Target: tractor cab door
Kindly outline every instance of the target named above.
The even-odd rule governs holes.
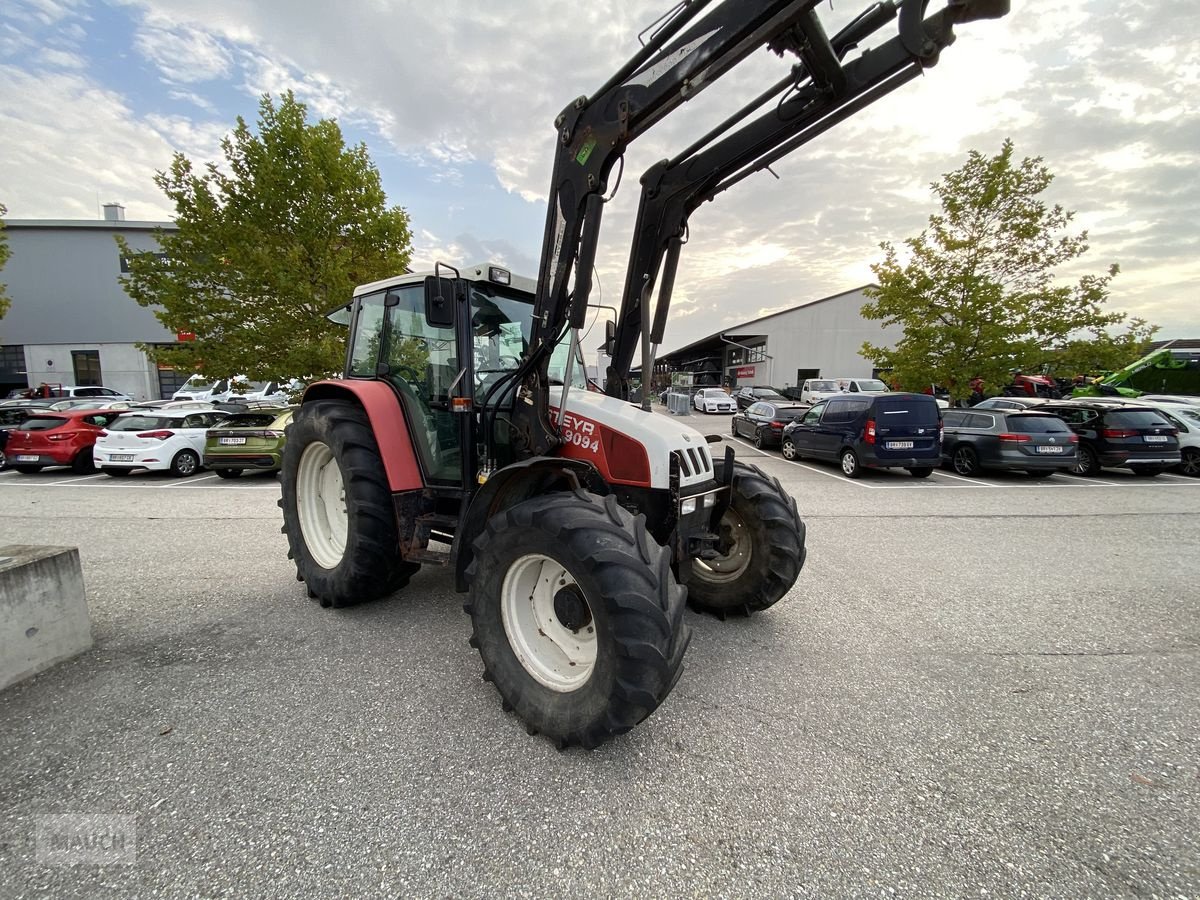
[[[427,480],[434,483],[457,484],[462,480],[462,461],[458,421],[450,410],[450,390],[460,369],[454,329],[431,326],[426,320],[423,285],[419,283],[385,289],[360,298],[354,322],[348,366],[348,377],[380,379],[388,382],[400,396],[407,426]]]

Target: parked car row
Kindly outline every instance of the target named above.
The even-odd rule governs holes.
[[[928,477],[937,466],[945,466],[966,477],[1002,470],[1022,472],[1035,479],[1061,472],[1090,477],[1104,468],[1125,468],[1140,476],[1152,477],[1171,469],[1193,477],[1200,476],[1200,407],[1162,402],[1154,404],[1111,398],[1094,398],[1027,403],[1021,398],[1000,398],[968,409],[944,409],[931,395],[899,392],[840,392],[809,407],[787,402],[759,401],[732,417],[731,434],[750,439],[761,449],[778,446],[786,460],[813,459],[837,464],[847,477],[855,478],[872,468],[904,468],[916,477]]]
[[[286,428],[291,419],[293,409],[276,407],[247,410],[243,405],[221,410],[206,404],[207,408],[153,408],[126,410],[53,409],[22,409],[0,410],[3,439],[0,466],[7,463],[23,474],[32,474],[52,466],[68,466],[79,475],[97,472],[120,478],[140,469],[167,472],[177,477],[187,477],[207,467],[223,478],[239,477],[246,469],[270,473],[279,469]]]

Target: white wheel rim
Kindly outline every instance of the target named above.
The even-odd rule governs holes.
[[[555,610],[555,596],[561,590],[574,586],[583,595],[574,578],[566,568],[550,557],[535,553],[520,557],[508,569],[501,590],[501,609],[504,628],[511,648],[524,669],[539,683],[555,692],[566,693],[579,689],[588,681],[594,671],[597,655],[596,627],[588,609],[588,621],[573,632],[560,620]]]
[[[782,447],[782,454],[785,458],[790,460],[795,457],[795,448],[793,444],[790,440],[784,440]]]
[[[732,509],[727,509],[723,516],[719,527],[724,531],[728,527],[730,546],[724,555],[711,559],[695,559],[695,566],[704,580],[713,583],[722,583],[731,582],[739,578],[749,565],[752,555],[752,539],[742,518]]]
[[[342,561],[347,541],[348,523],[342,474],[330,448],[325,443],[313,442],[305,449],[298,464],[296,497],[298,517],[305,544],[316,563],[326,569],[333,569]]]
[[[856,468],[856,462],[854,458],[850,453],[845,453],[841,459],[841,466],[845,474],[852,475]]]

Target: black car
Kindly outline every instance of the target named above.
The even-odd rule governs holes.
[[[947,410],[943,412],[943,461],[951,465],[958,474],[965,476],[976,475],[987,469],[1022,470],[1032,477],[1047,477],[1057,472],[1066,472],[1076,465],[1078,438],[1061,418],[1049,413],[976,407],[972,409]]]
[[[768,386],[748,386],[737,391],[733,396],[739,409],[747,409],[756,402],[767,402],[783,404],[787,405],[788,399],[780,394],[775,388]]]
[[[799,420],[783,429],[782,452],[786,459],[815,458],[839,463],[844,474],[851,478],[859,478],[864,468],[906,468],[914,477],[928,477],[941,462],[941,415],[936,400],[930,395],[898,392],[882,394],[835,397],[815,403]]]
[[[784,428],[805,413],[807,407],[792,404],[785,400],[778,403],[772,402],[756,402],[744,411],[735,413],[732,420],[731,429],[733,435],[752,438],[755,446],[761,449],[767,447],[780,445]]]
[[[1102,467],[1128,468],[1137,475],[1152,477],[1181,463],[1181,453],[1176,429],[1160,411],[1149,407],[1107,404],[1102,401],[1071,400],[1047,402],[1038,409],[1062,418],[1079,438],[1079,454],[1071,473],[1085,476],[1096,475]]]
[[[43,406],[27,405],[0,407],[0,470],[6,467],[5,449],[7,445],[10,431],[15,429],[24,421],[34,415],[49,411],[45,408],[43,400]]]

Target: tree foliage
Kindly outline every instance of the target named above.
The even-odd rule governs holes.
[[[240,116],[235,129],[222,143],[224,164],[206,163],[200,170],[182,154],[176,154],[168,171],[156,174],[156,182],[175,206],[177,231],[158,231],[161,253],[133,251],[118,237],[130,269],[124,288],[137,303],[150,308],[170,331],[195,334],[194,340],[169,347],[145,348],[159,362],[216,376],[244,374],[261,379],[315,376],[341,371],[346,332],[324,320],[324,314],[350,299],[354,286],[406,271],[411,251],[408,214],[400,207],[387,207],[379,175],[362,144],[347,148],[337,122],[323,119],[309,125],[306,107],[288,91],[276,106],[268,94],[260,100],[257,135]]]
[[[1114,263],[1105,274],[1085,274],[1072,283],[1059,283],[1054,270],[1081,257],[1088,249],[1087,232],[1069,233],[1074,213],[1040,199],[1053,177],[1039,156],[1014,162],[1012,140],[1007,140],[993,158],[972,150],[965,164],[931,186],[942,207],[918,236],[904,240],[904,254],[889,242],[883,243],[884,259],[871,267],[879,284],[866,290],[870,301],[861,309],[864,317],[903,326],[904,334],[893,350],[865,342],[860,353],[881,368],[891,368],[892,379],[908,389],[923,389],[934,383],[949,388],[953,399],[967,398],[972,378],[982,378],[986,392],[996,392],[1009,382],[1012,370],[1041,371],[1050,363],[1067,371],[1079,361],[1111,358],[1141,344],[1155,330],[1135,319],[1128,334],[1112,338],[1108,330],[1124,322],[1126,314],[1103,311],[1110,281],[1119,271]]]
[[[11,254],[11,250],[8,245],[3,218],[7,213],[7,209],[4,204],[0,204],[0,271],[4,268]],[[0,281],[0,320],[4,317],[10,307],[11,302],[7,295],[6,285]]]

